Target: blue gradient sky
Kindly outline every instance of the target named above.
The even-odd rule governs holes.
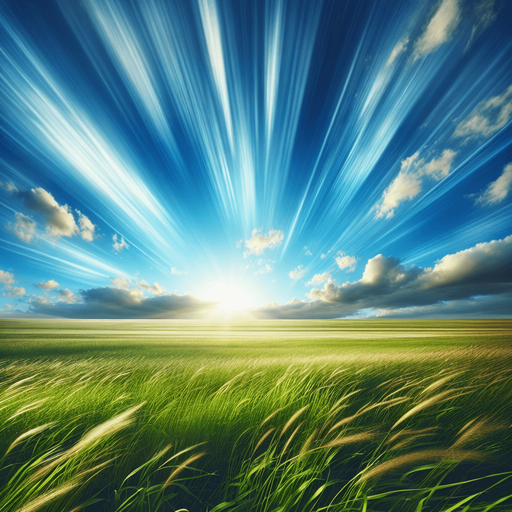
[[[219,318],[241,309],[246,316],[261,318],[512,316],[512,2],[487,0],[383,1],[75,0],[5,0],[0,7],[0,316],[9,317],[49,315],[82,318]]]

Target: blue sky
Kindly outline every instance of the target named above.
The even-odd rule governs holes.
[[[236,1],[6,0],[0,6],[0,301],[1,317],[48,316],[79,318],[217,318],[239,316],[252,318],[425,317],[505,317],[512,313],[512,3],[488,0],[388,1]]]

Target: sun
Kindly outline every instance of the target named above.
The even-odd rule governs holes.
[[[233,312],[245,309],[253,306],[253,299],[251,291],[246,282],[244,283],[237,284],[222,282],[217,282],[212,284],[208,291],[208,299],[218,303],[218,309],[224,312]]]
[[[250,307],[252,302],[250,293],[244,285],[222,284],[218,286],[216,290],[213,291],[214,300],[219,302],[219,308],[223,311],[236,311]]]

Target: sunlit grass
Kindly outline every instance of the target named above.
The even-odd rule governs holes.
[[[251,324],[213,324],[182,322],[107,322],[21,321],[0,324],[0,420],[2,435],[0,442],[0,511],[158,511],[186,509],[192,511],[445,511],[511,511],[512,474],[512,377],[511,322],[334,322],[263,322]]]

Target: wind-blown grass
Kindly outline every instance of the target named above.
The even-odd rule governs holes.
[[[0,510],[5,511],[200,511],[414,511],[511,511],[512,474],[512,377],[511,322],[265,322],[243,325],[166,322],[96,322],[21,321],[0,323],[0,426]]]

